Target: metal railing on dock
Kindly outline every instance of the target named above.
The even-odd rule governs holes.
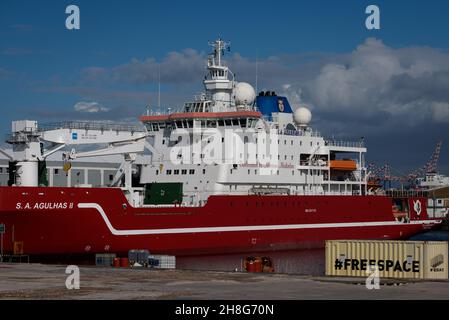
[[[11,263],[29,263],[30,259],[29,255],[3,255],[1,256],[0,257],[0,262]]]

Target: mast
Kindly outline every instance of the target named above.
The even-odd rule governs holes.
[[[161,87],[160,78],[160,64],[158,64],[158,106],[159,112],[161,107],[160,91]]]
[[[219,39],[214,41],[210,41],[209,44],[214,50],[213,54],[214,58],[213,65],[221,67],[222,66],[221,62],[221,58],[224,53],[225,50],[230,51],[230,42],[224,41],[220,38]]]
[[[227,110],[233,103],[232,92],[234,85],[234,76],[227,66],[222,64],[222,57],[225,51],[230,51],[230,42],[226,42],[219,38],[218,40],[210,41],[209,45],[213,48],[213,52],[209,55],[207,64],[208,74],[204,82],[206,93],[211,96],[215,107],[219,110]]]
[[[255,84],[255,90],[257,96],[258,93],[258,53],[256,50],[256,69]]]

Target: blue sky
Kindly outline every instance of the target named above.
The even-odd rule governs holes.
[[[0,0],[0,107],[4,112],[0,122],[0,132],[7,133],[12,119],[31,118],[41,121],[53,121],[73,117],[129,121],[144,112],[146,103],[156,103],[155,65],[161,65],[163,105],[179,105],[201,89],[202,64],[209,49],[206,42],[219,36],[232,42],[232,51],[228,58],[234,72],[245,81],[254,82],[254,62],[258,55],[260,87],[285,92],[291,100],[311,106],[316,126],[325,134],[347,138],[365,136],[370,150],[368,155],[378,163],[388,162],[403,171],[422,165],[430,155],[436,142],[449,136],[446,121],[449,85],[448,46],[449,2],[444,0],[416,1],[227,1],[99,1],[40,1]],[[381,30],[368,31],[365,27],[365,7],[370,4],[379,5],[381,12]],[[65,7],[71,4],[79,5],[81,13],[81,30],[65,29]],[[97,104],[103,112],[87,113],[74,110],[75,104],[80,103]],[[386,79],[380,73],[373,78],[376,69],[364,68],[364,64],[374,62],[392,73]],[[440,168],[449,175],[449,145],[444,145]],[[346,85],[335,89],[324,81],[325,79],[348,79]],[[377,86],[363,81],[368,79],[384,84]],[[350,90],[351,94],[339,96],[343,89]],[[351,93],[359,91],[371,93],[358,96]],[[346,68],[342,74],[336,66]],[[396,102],[390,107],[384,107],[391,101]]]

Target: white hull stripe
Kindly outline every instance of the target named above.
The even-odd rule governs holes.
[[[99,212],[108,228],[113,235],[121,236],[128,235],[147,235],[170,234],[195,233],[222,232],[251,231],[281,230],[302,229],[329,228],[371,227],[380,226],[394,226],[405,225],[404,223],[396,221],[363,222],[339,223],[300,224],[276,225],[241,226],[215,227],[178,228],[160,229],[125,230],[118,230],[113,227],[103,209],[99,204],[93,203],[79,203],[77,208],[88,209],[95,209]],[[407,225],[424,224],[437,224],[441,222],[440,220],[422,220],[420,221],[412,221]]]

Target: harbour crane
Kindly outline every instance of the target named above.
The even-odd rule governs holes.
[[[404,183],[408,182],[412,187],[417,185],[418,178],[430,174],[436,174],[440,155],[443,141],[442,143],[441,139],[436,145],[435,149],[432,155],[427,163],[423,166],[410,172],[409,174],[405,175],[395,176],[391,174],[391,167],[389,164],[385,164],[379,167],[372,163],[368,164],[369,179],[374,186],[376,182],[384,182],[384,187],[388,185],[390,186],[393,181]]]

